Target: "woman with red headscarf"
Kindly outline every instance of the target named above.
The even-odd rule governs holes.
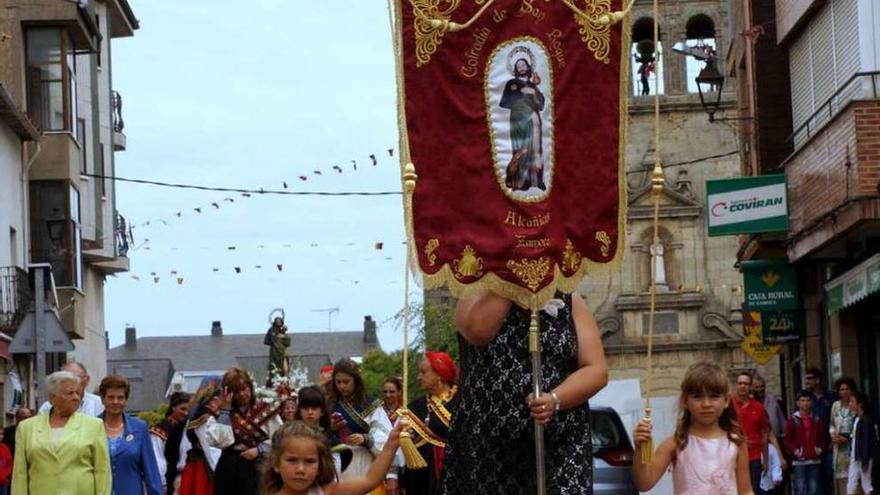
[[[409,422],[414,443],[427,463],[427,469],[407,469],[402,476],[401,484],[407,494],[432,495],[438,492],[440,477],[443,468],[446,440],[452,416],[457,406],[457,393],[458,370],[453,360],[447,353],[427,351],[420,363],[418,378],[420,387],[427,392],[425,396],[410,402],[406,415]]]

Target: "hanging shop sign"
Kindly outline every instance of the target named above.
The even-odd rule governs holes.
[[[799,305],[797,286],[797,277],[795,269],[784,260],[754,260],[742,262],[740,266],[743,274],[745,290],[745,310],[753,314],[757,314],[761,330],[762,341],[767,344],[780,344],[799,341],[804,334],[805,325],[803,312]]]
[[[744,338],[741,346],[742,350],[754,360],[757,364],[762,365],[767,363],[782,350],[782,345],[771,345],[764,342],[762,336],[762,316],[760,312],[743,311],[743,320]]]
[[[766,311],[760,311],[761,334],[762,340],[765,344],[782,344],[800,341],[803,338],[805,326],[804,314],[802,310],[798,309],[790,310]]]
[[[855,303],[876,292],[880,292],[880,252],[825,285],[827,296],[827,313],[831,315],[850,305]]]
[[[768,311],[789,310],[798,309],[797,278],[794,268],[784,260],[753,260],[741,262],[741,269],[743,274],[745,290],[745,305],[749,311]]]
[[[787,184],[785,174],[776,174],[728,179],[707,180],[706,184],[708,211],[708,232],[710,236],[716,236],[770,232],[784,232],[788,230]]]

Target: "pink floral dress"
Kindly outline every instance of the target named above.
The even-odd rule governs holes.
[[[677,459],[672,470],[674,494],[679,495],[737,495],[737,489],[735,472],[738,452],[738,447],[727,436],[707,439],[689,435],[688,442],[685,448],[677,454]]]

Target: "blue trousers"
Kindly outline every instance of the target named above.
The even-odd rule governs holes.
[[[749,465],[750,477],[752,488],[755,495],[760,495],[762,492],[760,488],[760,481],[762,473],[762,465],[761,460],[755,460],[753,461],[749,461]]]
[[[798,465],[793,467],[794,475],[794,495],[820,495],[819,489],[821,473],[822,468],[821,464],[810,464],[808,465]]]

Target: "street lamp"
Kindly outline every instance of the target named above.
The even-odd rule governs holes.
[[[715,113],[719,110],[721,99],[724,78],[713,64],[707,63],[700,72],[695,80],[697,84],[701,104],[709,116],[709,122],[715,122]]]
[[[66,220],[46,220],[45,222],[47,227],[48,235],[54,249],[59,249],[64,237],[64,231],[66,224]]]
[[[719,111],[721,101],[722,91],[725,79],[715,66],[714,62],[707,61],[703,68],[695,79],[697,86],[702,107],[708,114],[710,123],[725,121],[731,121],[756,120],[755,117],[749,116],[715,118],[715,113]]]

